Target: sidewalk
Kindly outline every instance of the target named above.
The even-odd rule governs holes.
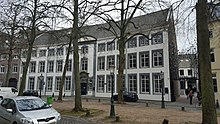
[[[108,98],[97,98],[93,97],[83,96],[82,99],[83,108],[100,110],[100,112],[95,114],[95,116],[87,117],[80,117],[81,120],[84,119],[92,123],[97,124],[107,124],[105,123],[112,124],[110,123],[119,124],[161,124],[165,118],[166,119],[169,120],[169,124],[180,124],[189,123],[196,124],[201,123],[202,112],[201,111],[201,107],[196,106],[194,105],[190,105],[188,100],[184,97],[182,97],[178,98],[176,102],[165,102],[165,109],[161,109],[161,101],[152,101],[140,100],[137,102],[126,102],[126,104],[115,104],[115,109],[116,115],[120,116],[120,122],[115,122],[115,120],[113,119],[109,119],[110,105],[110,99]],[[69,111],[73,109],[74,103],[74,97],[65,97],[63,101],[64,102],[54,102],[53,105],[54,108],[60,110],[64,110]],[[73,122],[77,121],[77,117],[75,117],[71,119],[69,117],[68,122],[72,121]],[[184,107],[185,111],[181,111],[182,107]],[[218,118],[219,124],[220,122],[220,118]]]

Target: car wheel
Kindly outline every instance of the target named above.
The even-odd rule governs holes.
[[[2,98],[4,97],[0,96],[0,100],[4,99]]]
[[[17,124],[17,122],[13,122],[13,124]]]

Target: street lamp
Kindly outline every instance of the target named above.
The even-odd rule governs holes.
[[[41,91],[43,87],[43,82],[44,76],[41,74],[40,78],[39,76],[40,84],[40,88],[39,86],[40,92],[40,96],[39,96],[41,99]]]
[[[111,106],[110,113],[110,117],[115,117],[115,113],[114,104],[113,92],[114,86],[114,82],[113,84],[114,80],[114,74],[115,66],[114,65],[110,65],[110,69],[109,67],[111,78]]]
[[[161,108],[165,108],[164,97],[164,72],[162,70],[160,73],[160,79],[162,87],[161,90],[162,88],[162,99]]]

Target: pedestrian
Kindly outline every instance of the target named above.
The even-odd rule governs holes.
[[[188,87],[186,90],[185,88],[185,93],[187,97],[188,100],[188,95],[190,90]]]
[[[190,99],[190,105],[192,105],[193,94],[193,90],[190,90],[189,94],[188,95]]]

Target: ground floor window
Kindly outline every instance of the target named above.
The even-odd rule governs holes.
[[[146,93],[150,93],[150,78],[149,73],[143,73],[141,74],[140,75],[140,93],[144,93],[142,94]]]
[[[97,78],[97,92],[102,92],[103,94],[104,90],[104,75],[98,75]]]
[[[128,83],[129,87],[129,91],[132,91],[137,92],[137,75],[135,74],[129,74],[128,77],[128,81],[129,85]]]
[[[55,90],[58,91],[60,90],[61,77],[56,77],[56,83],[55,81],[56,86],[55,84]]]
[[[53,77],[47,77],[47,91],[51,92],[52,90],[53,81]]]
[[[33,77],[29,77],[28,86],[29,91],[30,90],[34,90],[35,78]]]
[[[110,93],[111,92],[112,84],[113,82],[113,93],[114,91],[114,84],[115,80],[114,82],[114,76],[111,75],[107,75],[106,80],[107,85],[106,83],[107,87],[107,91],[106,92]]]
[[[154,88],[154,92],[155,94],[160,93],[162,93],[162,85],[160,77],[160,73],[154,73],[152,74],[153,76],[153,80]]]
[[[71,77],[69,75],[67,78],[66,76],[65,85],[65,91],[70,91],[71,89]]]

